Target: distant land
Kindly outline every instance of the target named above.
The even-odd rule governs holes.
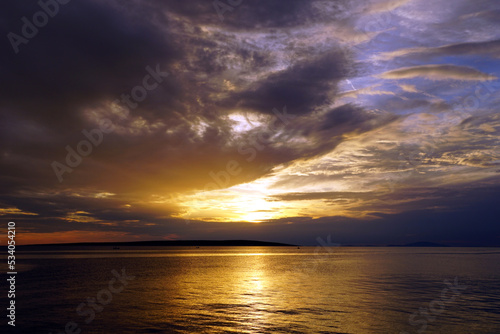
[[[388,245],[388,247],[450,247],[447,245],[430,242],[423,241],[419,241],[421,242],[417,242],[403,245]]]
[[[49,248],[60,249],[64,247],[76,248],[80,247],[89,248],[87,247],[103,249],[101,248],[137,247],[162,247],[175,246],[192,247],[215,246],[219,247],[228,246],[268,246],[287,247],[310,246],[314,247],[316,245],[302,245],[273,242],[250,240],[154,240],[152,241],[111,242],[91,242],[69,243],[36,244],[24,245],[18,245],[19,249],[27,249],[42,248],[46,249]],[[341,244],[340,247],[453,247],[449,245],[425,241],[413,242],[415,243],[401,244],[376,245],[372,244]],[[498,246],[470,245],[459,247],[500,247]],[[0,249],[6,248],[8,246],[2,245]]]
[[[95,242],[73,243],[44,244],[24,245],[20,245],[21,248],[30,247],[109,247],[148,247],[171,246],[193,246],[191,247],[200,246],[297,246],[295,245],[282,243],[248,240],[159,240],[155,241],[145,241],[123,242]]]

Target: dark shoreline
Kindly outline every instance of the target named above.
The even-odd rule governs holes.
[[[84,248],[119,249],[123,247],[131,248],[138,247],[223,247],[227,246],[232,247],[250,247],[254,246],[261,247],[313,247],[316,245],[302,245],[273,242],[250,240],[155,240],[151,241],[112,242],[93,242],[42,244],[16,245],[16,249],[21,251],[25,250],[45,248],[60,249],[65,247],[74,248]],[[500,247],[499,245],[448,245],[429,242],[414,242],[416,243],[404,244],[375,245],[373,244],[342,244],[334,247],[366,247],[381,248],[385,247],[396,248],[445,248],[449,247],[470,248],[493,248]],[[0,249],[7,249],[7,245],[1,245]]]

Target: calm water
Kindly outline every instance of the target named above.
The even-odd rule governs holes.
[[[17,302],[16,330],[20,333],[61,333],[68,322],[75,322],[82,333],[402,333],[500,333],[500,249],[442,248],[354,248],[334,247],[329,249],[280,247],[205,247],[199,248],[165,248],[158,250],[131,250],[30,252],[18,253]],[[133,275],[121,292],[116,292],[123,285],[113,281],[114,293],[110,292],[109,284],[115,270],[121,273],[123,267],[127,275]],[[97,298],[106,305],[96,304],[100,311],[91,319],[87,298]],[[3,292],[0,298],[2,308],[8,302]],[[82,307],[79,315],[75,309],[83,303]]]

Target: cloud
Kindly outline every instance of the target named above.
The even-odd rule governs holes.
[[[328,200],[337,199],[368,198],[376,195],[375,193],[367,192],[315,192],[311,193],[289,193],[270,196],[271,200],[284,201],[297,201],[308,200],[324,199]]]
[[[340,98],[356,98],[361,95],[395,95],[395,93],[391,91],[379,90],[374,89],[380,86],[380,84],[379,84],[368,87],[354,90],[341,93],[339,95]]]
[[[381,53],[377,58],[385,60],[390,60],[398,57],[411,56],[415,56],[419,58],[427,58],[439,56],[450,56],[473,55],[487,56],[489,57],[498,58],[500,53],[500,40],[493,40],[493,41],[461,43],[451,44],[438,47],[429,47],[407,48],[394,51]]]
[[[291,113],[298,114],[307,114],[332,102],[336,92],[336,84],[348,74],[349,61],[343,52],[331,52],[322,56],[300,61],[284,70],[270,75],[262,80],[258,81],[246,90],[235,94],[229,101],[224,101],[241,108],[249,108],[259,112],[270,113],[270,106],[277,106],[288,105]]]
[[[464,17],[475,6],[462,3],[452,8],[444,2],[432,3],[433,8],[447,8],[445,19],[439,10],[427,11],[429,4],[418,1],[291,1],[271,0],[245,1],[225,14],[222,22],[211,1],[92,0],[69,3],[16,55],[5,37],[0,53],[2,72],[0,79],[0,215],[20,222],[35,235],[58,233],[80,240],[85,235],[106,238],[104,231],[121,240],[136,238],[152,239],[167,235],[222,238],[248,233],[267,240],[266,233],[283,233],[293,239],[293,231],[282,228],[282,223],[292,222],[310,235],[328,230],[330,224],[361,221],[344,217],[332,217],[332,212],[352,217],[387,214],[432,204],[432,200],[447,197],[445,192],[428,193],[406,190],[417,185],[447,185],[487,179],[494,185],[493,169],[497,169],[498,120],[493,116],[498,97],[493,87],[485,87],[479,92],[488,97],[465,121],[452,116],[453,99],[477,88],[463,82],[443,85],[433,81],[405,84],[381,79],[425,78],[435,80],[485,81],[496,78],[470,67],[487,58],[493,72],[496,67],[498,44],[492,11]],[[248,186],[269,180],[270,192],[262,191],[259,200],[277,193],[275,202],[322,201],[326,204],[293,211],[302,217],[291,216],[255,227],[236,220],[227,225],[194,221],[189,227],[180,217],[190,209],[182,198],[197,198],[203,208],[213,209],[198,191],[225,173],[230,161],[237,161],[242,170],[217,187]],[[96,129],[101,119],[109,119],[115,127],[60,184],[51,166],[52,161],[65,162],[67,145],[74,149],[85,137],[82,131]],[[148,66],[170,73],[135,109],[115,101],[142,83]],[[35,2],[11,2],[0,14],[4,32],[21,30],[21,18],[40,10]],[[420,60],[433,56],[468,55],[453,65],[418,65]],[[471,28],[453,29],[453,19],[460,15]],[[396,194],[387,196],[380,193],[392,179]],[[349,80],[362,89],[346,92],[342,84]],[[276,121],[275,108],[283,115],[285,106],[290,117]],[[306,218],[314,212],[325,216],[322,220]],[[257,205],[253,212],[268,212]],[[383,14],[401,7],[389,17]],[[224,204],[224,196],[213,200]],[[371,74],[384,71],[380,78]],[[445,45],[436,49],[427,45]],[[385,65],[393,71],[380,70]]]
[[[15,54],[6,40],[0,59],[5,64],[10,64],[5,69],[0,80],[0,97],[3,107],[41,122],[48,127],[65,125],[74,131],[79,109],[105,98],[113,98],[135,86],[143,78],[146,65],[154,66],[161,64],[165,66],[179,55],[167,37],[152,23],[145,21],[137,21],[134,16],[124,10],[118,10],[102,2],[89,1],[84,3],[72,3],[62,9],[27,45],[22,45],[19,54]],[[7,7],[3,15],[8,18],[6,24],[14,31],[20,32],[21,24],[20,17],[41,9],[34,3],[29,5],[14,3]],[[86,24],[88,17],[92,17],[92,25]]]
[[[275,47],[288,48],[289,39],[268,48],[241,42],[235,29],[247,26],[257,29],[282,26],[291,29],[313,10],[300,1],[284,4],[280,1],[245,4],[229,14],[221,23],[212,4],[201,1],[187,5],[174,1],[159,4],[152,2],[142,5],[130,0],[125,5],[114,2],[89,1],[69,4],[15,56],[6,39],[0,60],[7,65],[0,80],[1,138],[4,143],[1,169],[6,189],[17,189],[24,186],[49,188],[80,187],[90,184],[112,192],[128,190],[148,192],[162,186],[165,192],[201,188],[210,181],[209,172],[224,169],[227,161],[246,158],[238,152],[239,144],[234,142],[234,131],[226,117],[228,112],[243,107],[265,115],[272,115],[272,109],[287,105],[290,112],[306,115],[335,99],[336,83],[347,75],[351,60],[339,47],[322,57],[307,60],[296,51],[289,51],[290,62],[276,72]],[[76,149],[76,145],[85,138],[81,132],[95,129],[103,118],[111,119],[115,128],[71,174],[65,174],[64,184],[59,185],[51,167],[53,161],[65,161],[67,145]],[[142,83],[148,65],[153,68],[157,66],[171,74],[134,109],[112,102]],[[247,170],[263,166],[261,171],[233,178],[232,183],[241,182],[265,173],[276,163],[286,162],[298,157],[286,143],[269,143]],[[39,10],[37,5],[10,4],[4,13],[6,26],[14,30],[20,29],[20,17]],[[274,32],[264,32],[268,39],[274,38]],[[245,36],[258,39],[259,34],[250,33]],[[92,25],[82,23],[92,16]],[[300,130],[294,132],[314,131],[314,127]],[[319,142],[315,146],[328,147],[327,143]],[[256,129],[248,139],[262,130]],[[159,12],[168,14],[159,18]]]
[[[404,90],[402,91],[413,93],[417,93],[418,91],[414,85],[401,84],[400,87]]]
[[[470,67],[453,65],[421,65],[419,66],[407,67],[389,71],[388,71],[378,76],[384,79],[406,79],[419,77],[434,80],[450,80],[481,81],[496,80],[498,77],[487,74]]]
[[[232,177],[227,186],[250,181],[270,172],[275,166],[326,153],[343,141],[346,134],[355,135],[375,128],[392,119],[388,115],[370,113],[356,106],[331,107],[338,99],[338,83],[354,72],[352,53],[330,39],[325,54],[313,56],[308,51],[323,44],[327,38],[311,42],[305,49],[294,48],[295,38],[309,28],[322,30],[315,18],[324,4],[318,3],[267,1],[244,3],[220,20],[211,2],[199,1],[188,4],[176,1],[162,3],[129,1],[121,2],[88,1],[68,4],[16,55],[5,39],[0,59],[6,66],[0,79],[1,137],[2,143],[1,162],[2,204],[13,214],[21,210],[62,222],[74,212],[92,212],[92,223],[82,215],[70,216],[87,220],[86,224],[126,219],[115,215],[117,210],[130,219],[151,220],[150,216],[124,210],[122,206],[139,198],[200,189],[214,180],[209,173],[225,170],[228,161],[236,160],[243,165],[245,171]],[[68,146],[74,149],[86,138],[82,131],[94,130],[102,119],[110,119],[114,127],[81,163],[59,183],[51,166],[54,161],[65,163]],[[143,82],[147,66],[169,72],[169,76],[134,109],[116,101]],[[12,3],[2,13],[4,25],[15,32],[21,28],[21,17],[40,10],[36,4]],[[274,119],[273,107],[281,111],[285,104],[289,113],[298,117],[269,137],[266,126]],[[227,114],[243,111],[262,117],[262,122],[249,124],[248,132],[240,133]],[[128,194],[124,197],[93,199],[70,196],[68,189],[76,193],[91,190],[95,193]],[[328,8],[329,14],[341,16],[349,2],[340,0]],[[250,162],[241,150],[255,150],[255,158]],[[175,211],[170,204],[169,209],[161,211],[161,216],[170,217]],[[336,24],[351,32],[349,19]],[[321,24],[327,24],[333,17],[322,13]],[[253,146],[256,138],[266,138],[258,149]],[[276,39],[278,28],[283,30],[282,39]],[[100,209],[100,205],[109,205],[112,209]],[[99,205],[98,209],[89,207],[89,203]],[[50,205],[54,200],[59,206]]]
[[[411,0],[376,0],[368,5],[368,6],[365,10],[366,14],[371,14],[390,11],[402,6],[409,2]]]

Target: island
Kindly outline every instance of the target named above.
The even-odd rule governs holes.
[[[73,243],[46,244],[26,245],[21,245],[19,249],[46,248],[60,248],[64,247],[73,248],[86,248],[88,247],[105,249],[107,248],[117,250],[121,249],[123,247],[163,247],[167,246],[184,247],[200,247],[215,246],[219,247],[224,246],[261,246],[284,247],[296,247],[297,245],[273,242],[249,240],[156,240],[152,241],[115,242],[95,242]]]

